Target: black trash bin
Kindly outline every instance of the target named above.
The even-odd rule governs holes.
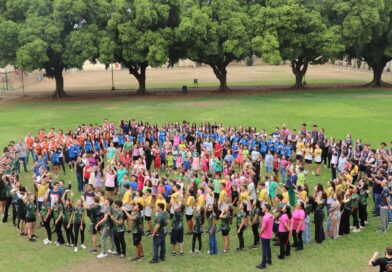
[[[187,94],[188,92],[188,86],[184,85],[183,87],[182,85],[182,92],[183,94]]]

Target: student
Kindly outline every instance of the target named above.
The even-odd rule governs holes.
[[[93,253],[97,253],[96,236],[97,234],[100,230],[100,228],[97,229],[96,226],[100,220],[101,218],[101,213],[100,198],[97,196],[94,197],[94,202],[92,205],[88,206],[86,202],[84,200],[84,208],[86,209],[90,216],[90,233],[92,237],[92,249],[88,252]]]
[[[66,244],[65,242],[65,246],[70,246],[72,247],[74,242],[74,238],[73,229],[74,231],[72,218],[73,208],[72,200],[70,199],[66,199],[66,194],[65,192],[62,198],[63,208],[63,212],[62,223],[66,234],[67,242]]]
[[[50,227],[51,213],[51,207],[47,197],[45,197],[43,202],[42,205],[41,210],[38,215],[41,221],[41,227],[42,225],[45,229],[47,234],[47,238],[43,240],[43,242],[45,245],[50,244],[52,244],[52,231]]]
[[[292,217],[290,207],[289,205],[286,205],[282,207],[282,213],[283,213],[279,219],[279,224],[278,235],[280,247],[280,253],[278,256],[279,259],[284,259],[286,255],[287,256],[290,256],[290,239],[292,220],[291,222]]]
[[[144,199],[145,206],[144,211],[144,218],[147,223],[148,227],[147,236],[150,236],[153,230],[152,221],[151,222],[152,212],[152,200],[151,189],[149,188],[145,190]]]
[[[252,225],[252,229],[254,240],[252,248],[255,249],[256,249],[258,244],[260,244],[259,232],[258,231],[260,223],[260,210],[261,204],[260,200],[257,200],[253,203],[250,215],[250,222]]]
[[[222,253],[227,253],[230,249],[230,234],[229,236],[230,230],[230,214],[229,207],[227,207],[222,210],[222,212],[219,217],[221,220],[221,227],[220,227],[222,234],[224,244]]]
[[[119,254],[115,251],[115,247],[113,233],[113,225],[111,219],[112,211],[112,207],[113,201],[111,198],[107,198],[104,203],[103,211],[104,217],[97,223],[95,227],[97,231],[101,225],[103,226],[102,230],[101,239],[101,253],[96,257],[99,259],[107,257],[107,253],[111,253],[113,255],[117,255]],[[110,239],[111,244],[111,248],[110,250],[106,250],[106,244],[108,239]]]
[[[186,209],[185,209],[187,225],[188,225],[188,230],[187,235],[192,235],[193,225],[193,216],[195,208],[195,198],[192,194],[192,190],[190,189],[189,188],[188,195],[186,202]]]
[[[143,209],[143,208],[142,204],[138,203],[137,203],[133,206],[132,210],[132,214],[130,214],[124,206],[122,209],[124,213],[128,219],[129,220],[133,222],[132,226],[133,240],[133,245],[135,246],[137,255],[130,261],[138,261],[144,258],[144,252],[143,247],[141,243],[142,239],[142,229],[143,219],[141,213]]]
[[[267,264],[272,265],[272,263],[270,241],[272,238],[274,219],[272,214],[270,212],[272,207],[268,204],[264,204],[262,207],[262,211],[264,215],[262,219],[262,225],[260,230],[260,234],[262,247],[262,259],[260,264],[255,267],[258,269],[266,269],[267,265]]]
[[[248,223],[248,213],[247,204],[244,202],[240,204],[239,210],[237,214],[237,220],[236,224],[237,228],[237,233],[239,241],[239,246],[237,249],[238,252],[242,252],[245,246],[244,243],[244,239],[243,235]]]
[[[174,212],[172,224],[171,240],[172,250],[172,256],[176,256],[176,248],[178,244],[179,246],[179,251],[180,249],[179,255],[182,256],[184,255],[184,250],[183,237],[184,237],[183,222],[184,212],[185,206],[183,205],[182,205],[175,207]]]
[[[164,212],[165,207],[163,203],[158,203],[156,207],[156,212],[157,212],[154,223],[154,229],[152,234],[153,242],[153,258],[150,262],[150,264],[160,263],[158,262],[160,261],[164,261],[165,259],[166,248],[165,247],[165,239],[167,232],[166,233],[167,217],[165,210]],[[160,249],[159,260],[158,258],[158,250]]]
[[[124,213],[121,209],[122,205],[122,201],[121,200],[117,200],[115,201],[114,202],[114,211],[111,215],[111,219],[113,222],[113,228],[114,240],[116,248],[117,253],[120,254],[121,259],[125,258],[126,254],[126,244],[124,236],[125,231],[124,222]]]
[[[379,256],[379,253],[377,252],[374,253],[372,257],[369,261],[368,265],[372,267],[377,266],[381,267],[380,268],[379,271],[382,272],[387,272],[392,271],[392,248],[391,246],[387,246],[385,252],[385,257],[376,258]]]
[[[55,243],[56,246],[59,246],[64,244],[65,242],[63,237],[61,227],[62,229],[63,213],[63,208],[60,202],[59,201],[59,197],[55,197],[54,199],[54,203],[52,209],[52,215],[55,225],[55,231],[57,235],[57,240]]]
[[[193,229],[192,244],[192,248],[190,252],[192,254],[195,252],[196,252],[201,253],[202,245],[202,236],[201,238],[202,230],[202,225],[204,213],[203,206],[197,206],[196,210],[193,216]],[[198,240],[198,249],[199,250],[195,251],[196,239]]]
[[[86,246],[84,244],[85,218],[85,214],[83,206],[83,202],[80,198],[78,201],[77,199],[76,205],[73,210],[72,217],[73,226],[74,234],[74,253],[78,252],[78,246],[77,248],[78,240],[79,233],[80,231],[81,243],[81,248],[86,250]]]
[[[212,255],[216,255],[218,252],[216,236],[216,212],[215,212],[217,209],[215,204],[210,204],[207,209],[208,228],[209,238],[209,243],[210,249],[208,252],[208,254]]]
[[[23,200],[26,204],[26,220],[27,238],[28,238],[30,242],[36,242],[36,237],[34,234],[36,222],[37,206],[35,196],[26,194],[26,195]]]

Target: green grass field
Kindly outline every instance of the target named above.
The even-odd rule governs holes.
[[[285,123],[291,128],[299,128],[304,121],[310,125],[315,123],[326,129],[327,136],[342,138],[348,133],[352,134],[354,139],[359,138],[375,147],[382,141],[391,141],[392,129],[390,122],[392,115],[392,91],[371,89],[348,90],[332,90],[293,92],[280,92],[268,94],[260,94],[193,96],[173,96],[168,98],[148,97],[117,98],[102,100],[35,102],[4,104],[0,106],[0,143],[2,147],[12,140],[16,140],[30,131],[34,132],[41,127],[48,129],[52,127],[65,129],[73,129],[78,125],[84,123],[101,123],[104,118],[116,121],[133,118],[156,123],[187,120],[193,122],[214,121],[228,125],[245,125],[270,130]],[[135,254],[130,235],[126,238],[128,250],[126,261],[112,257],[100,260],[86,252],[80,251],[76,254],[69,248],[57,248],[53,246],[44,246],[41,242],[33,244],[20,237],[11,224],[1,224],[0,229],[0,266],[10,271],[107,271],[207,271],[212,268],[221,271],[255,271],[255,265],[260,262],[261,250],[247,250],[242,253],[235,252],[238,242],[235,232],[231,230],[232,246],[232,253],[211,257],[206,254],[208,247],[208,235],[203,236],[203,252],[202,256],[167,257],[167,262],[152,266],[147,263],[151,256],[151,238],[143,238],[146,260],[140,263],[131,264],[128,259]],[[278,248],[273,247],[273,264],[267,271],[372,271],[366,264],[374,251],[382,252],[392,237],[391,231],[384,235],[376,233],[377,219],[370,218],[369,226],[362,233],[354,233],[347,237],[342,237],[337,240],[328,240],[320,245],[313,242],[305,246],[305,250],[299,253],[293,251],[291,256],[283,261],[277,260]],[[310,189],[316,182],[326,184],[330,177],[330,172],[324,168],[321,177],[309,177]],[[247,229],[245,241],[247,247],[251,245],[251,231]],[[23,184],[31,184],[31,175],[22,175]],[[63,179],[72,181],[75,186],[76,180],[73,174],[67,174]],[[45,237],[43,229],[37,230],[40,242]],[[189,252],[190,238],[186,237],[186,252]],[[218,249],[222,246],[221,234],[218,234]],[[91,244],[87,233],[87,247]]]

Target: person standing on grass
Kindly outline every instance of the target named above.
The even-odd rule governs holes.
[[[112,207],[113,201],[111,198],[107,198],[105,201],[103,210],[104,216],[102,220],[98,222],[96,226],[96,230],[98,230],[101,225],[103,226],[101,240],[101,246],[102,252],[96,257],[99,259],[107,257],[107,253],[114,255],[118,255],[119,254],[115,251],[115,247],[113,233],[113,224],[111,218],[110,218],[112,214]],[[110,250],[106,250],[106,244],[108,239],[110,239],[111,244],[111,248]]]
[[[180,249],[179,255],[182,256],[184,255],[184,246],[183,242],[184,232],[183,223],[184,211],[185,207],[183,204],[178,206],[174,209],[174,214],[172,223],[173,223],[171,235],[172,255],[172,256],[176,256],[176,248],[177,244],[179,245],[179,249]]]
[[[165,210],[164,212],[165,207],[163,203],[158,203],[156,208],[156,212],[157,212],[154,224],[155,224],[154,229],[152,234],[153,242],[153,257],[149,264],[152,264],[159,263],[159,260],[164,262],[165,258],[166,250],[166,245],[165,241],[167,232],[167,216]],[[159,259],[158,256],[158,252],[160,248]]]
[[[382,190],[380,198],[380,218],[381,224],[379,230],[378,228],[378,232],[384,233],[387,231],[388,227],[388,210],[392,208],[391,201],[390,203],[390,198],[391,192],[388,186],[387,180],[383,180],[381,183]]]
[[[382,272],[388,272],[392,271],[392,246],[387,246],[385,252],[385,257],[376,258],[380,255],[379,254],[378,252],[375,252],[370,260],[369,259],[368,265],[371,267],[379,266],[380,267],[379,271]]]
[[[252,230],[254,239],[253,244],[251,248],[256,249],[258,244],[260,244],[259,232],[260,218],[260,210],[261,204],[259,199],[258,199],[253,203],[252,208],[250,214],[250,222],[252,225]]]
[[[96,229],[96,227],[99,221],[100,221],[101,213],[100,199],[97,195],[94,198],[94,203],[89,206],[84,200],[84,207],[89,215],[90,219],[90,232],[92,239],[92,249],[88,252],[93,253],[97,253],[96,237],[98,232],[100,231],[100,228]]]
[[[215,212],[217,209],[215,204],[210,204],[207,209],[208,230],[209,236],[209,243],[210,249],[208,252],[209,255],[216,255],[218,252],[216,236],[216,212]]]
[[[323,188],[321,184],[318,184],[315,188],[315,202],[316,206],[314,212],[315,234],[315,241],[318,243],[322,243],[325,239],[324,229],[323,225],[323,221],[325,216],[324,212],[324,208],[326,204],[327,195]]]
[[[23,200],[25,202],[26,206],[26,220],[27,238],[28,238],[30,242],[36,242],[36,237],[34,234],[36,222],[37,206],[35,196],[33,195],[26,194]]]
[[[290,255],[290,240],[292,221],[292,216],[291,212],[290,207],[289,205],[286,205],[282,207],[282,214],[280,218],[279,219],[279,226],[278,235],[280,247],[280,253],[278,256],[279,259],[284,259],[285,257]]]
[[[260,231],[261,242],[262,246],[262,260],[260,264],[256,266],[256,268],[261,269],[266,269],[267,265],[267,264],[272,265],[271,249],[270,242],[272,238],[274,219],[272,214],[270,212],[272,207],[268,204],[264,204],[262,207],[262,211],[264,214]]]
[[[40,225],[44,227],[46,231],[47,235],[47,238],[43,240],[43,242],[45,245],[50,244],[52,244],[52,232],[50,227],[51,213],[51,208],[50,203],[48,200],[47,196],[45,196],[41,209],[38,215],[41,221]]]
[[[230,214],[229,207],[225,207],[222,211],[219,218],[221,219],[221,228],[222,236],[224,244],[223,248],[224,248],[222,252],[225,253],[227,253],[230,249],[230,235],[229,237],[230,229]]]
[[[114,241],[116,246],[116,250],[120,255],[121,259],[125,258],[126,254],[126,244],[124,234],[125,234],[124,219],[124,212],[121,210],[122,202],[121,200],[116,200],[114,203],[114,211],[112,215],[111,216],[111,220],[113,221],[113,225]]]
[[[73,210],[72,214],[72,218],[73,219],[69,220],[73,222],[74,238],[74,252],[76,253],[78,250],[77,243],[78,245],[78,236],[80,231],[81,243],[81,248],[86,250],[86,246],[84,245],[84,241],[85,221],[85,214],[83,206],[83,201],[79,199],[79,200],[76,201],[76,205]]]
[[[57,241],[55,242],[56,246],[58,246],[63,245],[65,241],[64,240],[62,232],[63,212],[63,207],[60,202],[59,199],[60,198],[56,196],[55,198],[54,196],[54,202],[52,208],[52,215],[55,225],[55,231],[57,235]]]
[[[239,246],[237,249],[238,252],[242,252],[245,246],[244,243],[244,232],[248,224],[248,211],[247,204],[244,202],[240,204],[239,210],[236,216],[237,216],[237,220],[236,224],[237,228],[237,233],[239,241]]]
[[[303,233],[305,229],[305,222],[304,222],[306,217],[305,206],[304,202],[298,202],[296,207],[292,215],[292,224],[290,229],[291,229],[293,237],[294,243],[293,242],[293,247],[295,247],[295,250],[303,250]],[[310,215],[307,216],[310,217]]]
[[[144,258],[144,252],[143,247],[141,243],[142,239],[142,229],[143,219],[141,213],[143,209],[143,208],[142,204],[138,203],[132,206],[132,214],[129,214],[126,207],[123,207],[122,210],[130,222],[133,222],[132,226],[133,240],[133,244],[136,248],[136,250],[137,256],[132,259],[132,261],[138,261]]]

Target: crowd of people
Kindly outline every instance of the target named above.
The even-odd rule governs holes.
[[[327,135],[323,128],[314,125],[309,129],[305,123],[298,131],[285,125],[270,132],[249,127],[225,127],[221,124],[170,123],[159,126],[136,120],[122,121],[118,124],[105,120],[102,125],[84,124],[71,131],[40,129],[35,136],[29,132],[26,138],[9,144],[0,158],[0,210],[6,223],[12,208],[12,221],[22,235],[32,242],[38,241],[35,234],[36,222],[46,229],[47,237],[42,243],[73,247],[75,252],[85,248],[85,230],[87,225],[92,239],[91,252],[102,258],[112,255],[126,257],[127,233],[131,233],[136,255],[131,261],[144,260],[143,237],[151,237],[153,246],[151,263],[157,263],[166,259],[166,235],[170,235],[171,252],[173,256],[185,254],[184,235],[191,236],[190,254],[200,254],[203,250],[202,233],[209,236],[208,255],[230,252],[233,236],[229,233],[236,232],[238,239],[236,251],[245,251],[244,231],[252,232],[251,248],[262,248],[261,263],[256,267],[263,269],[272,263],[271,242],[280,247],[279,260],[290,256],[292,247],[299,252],[311,241],[310,229],[314,228],[314,241],[321,244],[326,238],[336,239],[351,232],[360,232],[368,222],[368,196],[374,201],[373,216],[380,217],[379,232],[385,233],[392,218],[391,192],[392,184],[392,141],[389,149],[386,143],[374,148],[358,139],[354,142],[350,135],[340,141]],[[60,177],[70,171],[75,173],[77,189]],[[33,181],[20,180],[20,171],[32,171]],[[308,180],[311,175],[321,182],[309,189]],[[217,232],[222,236],[223,248],[218,252]],[[331,179],[322,180],[320,176],[322,169]]]

